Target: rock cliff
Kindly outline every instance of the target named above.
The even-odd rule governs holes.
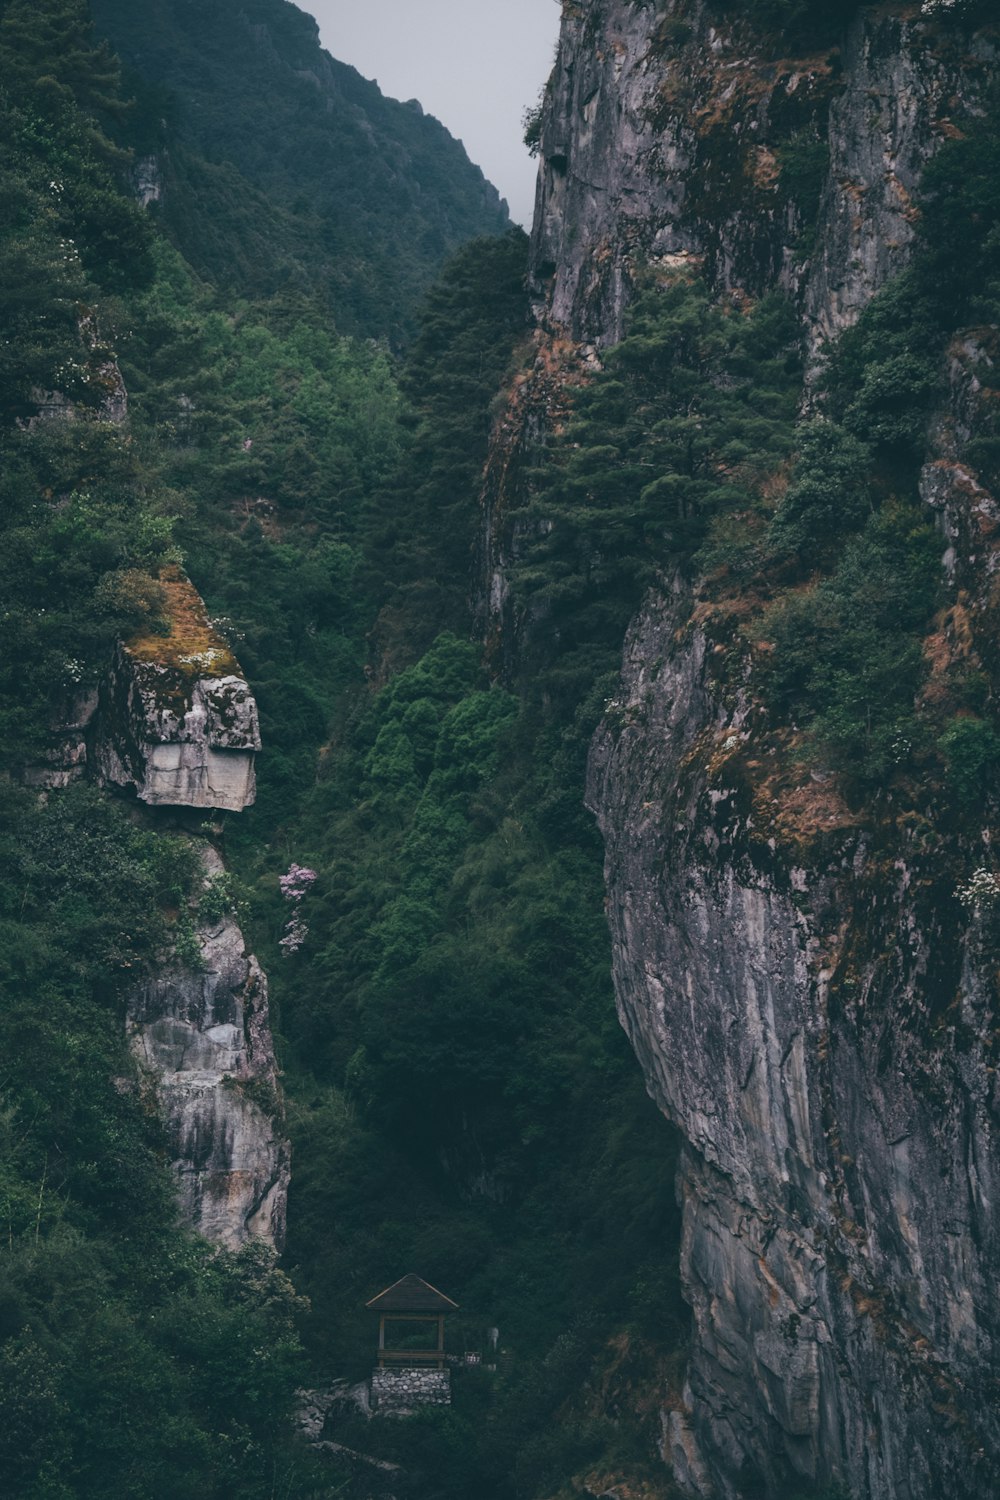
[[[128,1027],[133,1052],[160,1100],[184,1220],[206,1237],[231,1249],[254,1237],[282,1248],[289,1177],[289,1144],[282,1134],[283,1108],[269,1019],[267,981],[226,900],[227,880],[221,857],[210,845],[199,845],[204,887],[193,915],[183,912],[173,953],[129,998]],[[196,589],[178,570],[158,582],[163,599],[161,630],[120,644],[99,691],[80,693],[68,703],[52,730],[52,744],[40,762],[25,769],[25,781],[49,792],[90,773],[108,786],[126,789],[148,808],[242,810],[255,799],[254,758],[260,742],[256,704],[236,660],[212,626]]]
[[[122,644],[102,687],[95,758],[103,781],[135,790],[139,800],[151,806],[182,806],[241,811],[255,799],[254,755],[261,747],[256,703],[235,659],[208,622],[203,604],[188,580],[180,574],[161,583],[167,598],[167,635],[148,635]]]
[[[680,580],[648,599],[627,640],[621,686],[592,745],[588,797],[603,832],[619,1012],[655,1099],[687,1139],[677,1184],[684,1208],[682,1274],[696,1329],[685,1392],[664,1416],[664,1452],[685,1490],[707,1497],[768,1496],[840,1482],[859,1500],[958,1500],[991,1491],[1000,1470],[997,1176],[996,1000],[991,939],[957,904],[955,860],[919,831],[852,811],[828,775],[768,778],[752,684],[718,668],[731,653],[732,631]],[[715,288],[756,294],[780,286],[796,303],[815,358],[907,260],[921,169],[996,74],[996,27],[941,27],[917,5],[863,6],[844,35],[809,56],[783,57],[781,40],[755,33],[737,7],[594,0],[564,5],[562,37],[542,119],[539,189],[531,255],[540,351],[498,426],[486,490],[483,595],[508,660],[517,653],[505,576],[523,528],[519,455],[600,349],[616,342],[641,267],[697,264]],[[952,351],[951,400],[933,431],[921,492],[939,514],[952,597],[951,644],[995,672],[996,501],[967,459],[977,409],[990,402],[996,338],[987,332]],[[811,166],[807,191],[796,172],[805,149]]]
[[[231,912],[223,911],[198,917],[191,954],[178,954],[131,995],[127,1023],[134,1056],[154,1082],[164,1116],[184,1220],[208,1238],[233,1250],[252,1237],[282,1248],[290,1167],[289,1147],[281,1132],[283,1112],[269,1019],[267,981],[255,957],[247,952],[244,937]],[[208,890],[223,872],[222,860],[209,845],[200,850]]]
[[[851,815],[832,787],[810,783],[765,809],[754,763],[756,721],[747,698],[728,699],[711,672],[718,639],[693,621],[683,588],[651,600],[629,635],[621,691],[592,749],[589,796],[605,837],[616,986],[622,1018],[655,1098],[681,1127],[687,1142],[678,1182],[684,1205],[683,1274],[697,1329],[683,1410],[670,1413],[665,1439],[680,1477],[703,1495],[737,1495],[748,1481],[764,1479],[769,1494],[794,1481],[846,1480],[853,1495],[909,1500],[982,1494],[1000,1456],[995,1377],[999,1330],[991,1284],[1000,1250],[993,1204],[1000,1167],[996,1138],[995,1007],[986,955],[974,929],[959,938],[953,889],[919,846],[889,847]]]
[[[636,270],[653,260],[696,259],[717,286],[757,292],[779,285],[797,297],[816,340],[848,325],[877,288],[902,265],[912,235],[913,195],[924,163],[954,128],[954,109],[973,106],[996,61],[995,41],[934,25],[912,4],[868,6],[846,32],[810,55],[784,55],[782,37],[762,37],[731,8],[683,0],[654,5],[606,0],[564,6],[563,28],[543,115],[532,263],[542,322],[573,339],[605,346],[619,341]],[[796,185],[803,152],[809,152],[810,180],[805,191]]]

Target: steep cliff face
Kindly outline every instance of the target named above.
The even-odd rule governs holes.
[[[999,1471],[996,1181],[998,1177],[995,956],[988,920],[962,914],[955,886],[983,853],[928,838],[918,819],[894,823],[847,806],[833,777],[772,763],[750,679],[733,670],[733,624],[680,582],[650,599],[628,635],[621,687],[592,746],[588,798],[603,831],[618,1006],[653,1097],[684,1132],[682,1276],[696,1322],[685,1400],[664,1418],[664,1451],[684,1487],[709,1498],[839,1481],[864,1500],[954,1500],[989,1490]],[[815,355],[907,261],[920,171],[996,71],[996,39],[990,30],[941,29],[915,5],[864,6],[840,45],[792,60],[718,6],[568,3],[541,135],[542,164],[532,254],[541,344],[572,370],[616,340],[641,266],[698,264],[715,288],[758,293],[781,286],[797,305]],[[921,492],[940,515],[953,608],[938,620],[947,647],[995,671],[996,500],[968,460],[967,441],[992,397],[995,336],[986,332],[952,350],[952,398],[933,431]],[[504,573],[519,546],[518,477],[496,477],[517,446],[502,424],[485,497],[489,586],[497,628],[511,628]],[[513,403],[535,415],[552,360],[541,356]]]
[[[975,929],[959,939],[953,888],[919,844],[895,846],[859,826],[830,784],[782,788],[769,806],[756,759],[757,721],[748,701],[713,682],[714,632],[692,622],[689,597],[652,599],[630,634],[620,695],[593,744],[589,797],[604,832],[619,1009],[655,1099],[680,1123],[688,1144],[679,1176],[684,1206],[683,1273],[697,1328],[684,1411],[671,1412],[665,1438],[680,1476],[704,1494],[739,1494],[742,1483],[763,1476],[771,1490],[791,1480],[845,1479],[857,1496],[956,1497],[983,1491],[1000,1453],[995,1381],[998,1329],[991,1283],[1000,1250],[992,1208],[998,1175],[995,1010],[989,955]]]
[[[208,1238],[233,1249],[252,1237],[282,1246],[289,1176],[289,1146],[282,1134],[283,1111],[269,1018],[267,981],[228,905],[224,864],[212,846],[199,846],[205,888],[188,941],[129,999],[128,1024],[133,1053],[153,1083],[161,1103],[184,1220]],[[94,766],[103,783],[129,789],[148,807],[242,811],[255,796],[254,758],[261,745],[256,703],[235,657],[217,633],[192,582],[177,570],[161,580],[165,631],[121,643],[101,689],[94,739]]]
[[[780,39],[763,37],[728,10],[691,2],[643,6],[623,0],[567,6],[540,139],[542,161],[532,245],[533,272],[544,321],[576,340],[606,345],[619,341],[635,271],[652,260],[677,257],[702,261],[715,285],[757,292],[779,285],[797,296],[816,339],[847,326],[876,289],[902,265],[912,234],[912,195],[927,158],[954,127],[950,116],[960,99],[967,108],[989,73],[995,50],[988,41],[934,27],[914,4],[867,7],[841,40],[809,56],[784,56]],[[812,182],[800,191],[795,166],[810,151]]]
[[[253,1237],[282,1248],[291,1157],[282,1132],[282,1106],[269,1019],[267,981],[256,958],[247,951],[241,928],[230,913],[199,919],[194,935],[196,955],[176,958],[133,993],[128,1008],[129,1037],[134,1055],[155,1084],[165,1121],[184,1219],[200,1233],[232,1250]],[[224,872],[219,854],[206,844],[200,851],[207,884]]]
[[[905,265],[913,236],[913,196],[924,164],[957,129],[951,115],[974,110],[996,67],[997,42],[984,32],[942,27],[910,3],[864,7],[847,31],[811,55],[783,55],[780,37],[762,35],[740,17],[740,9],[683,0],[664,5],[638,5],[629,0],[564,5],[561,37],[541,119],[539,176],[529,268],[539,340],[533,368],[519,381],[498,431],[485,485],[480,610],[509,659],[521,630],[506,582],[524,537],[525,460],[542,432],[559,424],[565,387],[586,377],[600,350],[620,341],[637,276],[646,268],[701,270],[716,289],[758,294],[780,287],[801,312],[812,359],[819,360],[825,341],[851,325],[875,292]]]
[[[267,981],[232,912],[224,863],[215,849],[202,843],[198,848],[204,885],[183,941],[128,999],[128,1031],[133,1054],[159,1097],[184,1221],[210,1239],[232,1249],[255,1237],[282,1248],[291,1154],[283,1130],[283,1107],[269,1017]],[[149,808],[241,811],[255,799],[254,758],[261,745],[256,704],[238,663],[212,626],[192,582],[176,569],[161,580],[164,631],[122,642],[99,690],[78,694],[62,713],[44,760],[24,772],[29,784],[56,791],[90,773],[106,786],[126,789]]]

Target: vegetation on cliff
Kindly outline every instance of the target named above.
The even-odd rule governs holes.
[[[364,1370],[372,1355],[362,1300],[412,1261],[462,1299],[471,1346],[497,1321],[506,1352],[496,1379],[471,1375],[452,1414],[406,1439],[417,1493],[543,1494],[586,1462],[637,1442],[579,1382],[605,1366],[627,1382],[662,1362],[684,1337],[676,1287],[656,1263],[673,1229],[672,1140],[645,1097],[614,1019],[596,837],[579,805],[581,739],[561,717],[490,684],[469,641],[468,588],[492,398],[526,326],[522,234],[465,250],[432,295],[403,378],[383,345],[341,337],[297,294],[223,299],[132,204],[128,147],[145,126],[121,101],[114,58],[93,40],[77,0],[6,1],[0,19],[10,151],[5,169],[4,484],[4,758],[9,772],[40,759],[73,694],[92,688],[118,635],[166,628],[171,571],[182,558],[254,681],[266,744],[258,806],[230,836],[230,853],[256,890],[262,948],[276,977],[298,1162],[287,1259],[307,1308],[265,1258],[213,1256],[176,1226],[156,1109],[135,1076],[122,1035],[124,991],[151,964],[196,878],[185,841],[145,830],[92,791],[77,786],[41,802],[7,782],[4,989],[11,1064],[4,1074],[5,1220],[0,1355],[4,1486],[14,1496],[313,1493],[312,1460],[292,1450],[288,1419],[305,1343],[319,1375]],[[319,869],[303,950],[284,960],[278,874],[291,847]],[[387,686],[374,697],[364,673],[373,623]]]
[[[598,840],[581,803],[585,747],[613,686],[624,630],[646,587],[680,569],[699,580],[705,613],[719,619],[720,671],[740,681],[749,658],[775,734],[809,765],[838,769],[858,806],[921,775],[964,815],[991,788],[997,741],[986,674],[959,669],[931,696],[924,640],[935,608],[939,549],[916,499],[916,467],[951,337],[1000,313],[1000,113],[995,109],[943,150],[926,176],[920,248],[911,271],[877,299],[831,361],[822,413],[801,421],[802,362],[796,317],[782,300],[717,299],[696,277],[653,274],[633,306],[626,339],[578,389],[567,421],[537,456],[511,583],[525,643],[521,670],[499,683],[485,670],[470,611],[480,481],[498,389],[527,365],[526,239],[518,231],[464,245],[414,318],[415,295],[448,248],[499,218],[436,127],[333,65],[318,85],[292,75],[315,55],[314,30],[289,7],[242,6],[248,25],[269,27],[269,49],[224,6],[206,22],[206,81],[196,81],[191,40],[169,6],[95,8],[132,53],[155,61],[128,109],[109,50],[94,42],[80,0],[0,0],[0,115],[8,148],[0,175],[0,593],[0,729],[4,842],[0,1118],[0,1487],[15,1497],[306,1495],[347,1491],[349,1470],[315,1467],[288,1436],[296,1383],[368,1371],[373,1351],[365,1298],[413,1268],[461,1302],[455,1337],[479,1352],[500,1327],[498,1369],[463,1372],[451,1412],[343,1435],[406,1465],[413,1494],[441,1500],[549,1500],[587,1472],[642,1484],[653,1472],[660,1411],[635,1393],[677,1382],[686,1329],[670,1247],[677,1243],[673,1136],[648,1100],[614,1014]],[[261,708],[260,801],[225,833],[273,986],[296,1152],[285,1276],[264,1255],[213,1255],[175,1225],[164,1139],[121,1037],[124,989],[161,954],[165,928],[197,879],[188,847],[81,786],[39,800],[11,776],[37,760],[72,695],[93,686],[119,634],[164,629],[164,585],[180,558],[203,590],[220,637],[235,641]],[[376,120],[382,185],[360,204],[358,178],[324,179],[334,150],[349,160],[357,142],[341,116],[312,105],[326,87]],[[128,191],[136,156],[162,148],[161,115],[172,143],[163,209],[144,217]],[[280,876],[293,858],[317,873],[300,902],[307,936],[288,953]],[[190,104],[210,91],[227,112],[226,161],[210,160]],[[245,130],[245,70],[257,69],[276,105],[266,133]],[[813,206],[820,169],[811,139],[785,166],[790,194]],[[424,222],[399,157],[412,150],[445,208]],[[809,27],[817,7],[765,0],[748,8],[760,24]],[[983,474],[997,476],[1000,435],[986,426],[975,439]],[[229,81],[218,50],[235,33],[242,49]],[[405,364],[380,337],[411,339]]]

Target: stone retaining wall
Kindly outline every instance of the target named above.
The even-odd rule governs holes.
[[[405,1415],[417,1407],[450,1405],[451,1401],[450,1371],[446,1370],[431,1370],[419,1368],[377,1369],[373,1372],[371,1384],[371,1403],[373,1411],[380,1414]]]

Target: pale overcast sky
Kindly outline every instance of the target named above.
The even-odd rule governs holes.
[[[559,0],[295,0],[319,21],[324,46],[337,58],[356,67],[366,77],[377,81],[384,94],[403,100],[415,98],[463,142],[470,157],[508,200],[513,219],[531,228],[536,163],[529,158],[521,137],[523,109],[534,104],[551,68],[559,26]]]

